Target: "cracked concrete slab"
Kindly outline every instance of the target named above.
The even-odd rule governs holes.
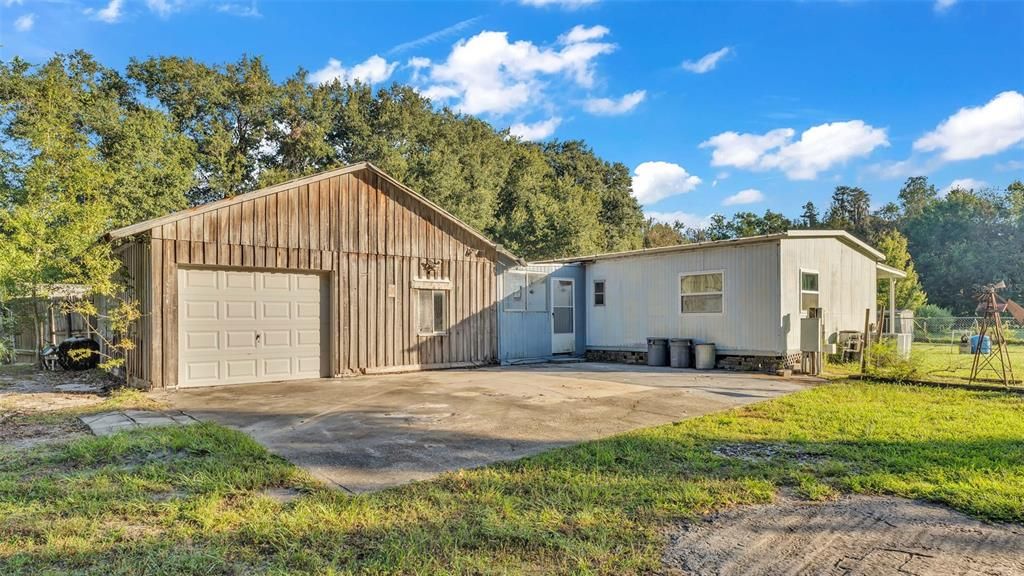
[[[100,413],[82,416],[78,419],[85,424],[95,436],[107,436],[124,430],[148,427],[193,424],[199,422],[189,415],[179,411],[164,412],[131,410]]]
[[[1024,575],[1024,526],[986,524],[945,507],[896,497],[856,495],[818,504],[783,496],[773,504],[737,507],[714,514],[700,521],[681,523],[669,531],[669,545],[663,557],[663,574],[769,575],[784,574],[816,574],[834,576],[852,576],[888,574],[911,576],[937,576],[949,574],[990,575]]]
[[[758,374],[698,371],[598,363],[517,366],[423,372],[329,380],[299,381],[168,391],[165,401],[198,418],[233,427],[247,433],[275,453],[300,466],[327,483],[356,493],[431,478],[446,471],[475,467],[534,454],[555,447],[587,441],[638,428],[660,425],[801,390],[809,383]]]

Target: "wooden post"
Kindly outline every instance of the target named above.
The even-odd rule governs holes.
[[[865,314],[863,341],[861,348],[861,372],[863,375],[866,371],[868,343],[869,344],[870,319],[871,309],[867,308]]]

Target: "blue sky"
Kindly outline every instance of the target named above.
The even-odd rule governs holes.
[[[778,210],[795,217],[808,198],[824,208],[835,184],[860,185],[871,193],[877,206],[894,198],[905,177],[924,173],[941,189],[959,181],[968,185],[1001,187],[1024,175],[1024,2],[799,2],[657,3],[574,0],[434,3],[378,3],[158,0],[0,0],[0,57],[42,61],[55,52],[86,49],[107,65],[122,68],[130,58],[178,54],[218,64],[246,54],[261,55],[279,80],[303,66],[317,80],[358,78],[380,85],[394,81],[411,83],[434,99],[531,139],[585,139],[604,158],[625,163],[634,173],[634,190],[650,215],[696,223],[716,212]]]

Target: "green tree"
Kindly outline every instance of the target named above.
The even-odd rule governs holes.
[[[199,179],[188,193],[191,203],[197,204],[250,191],[258,185],[260,169],[276,151],[269,147],[274,131],[275,109],[278,98],[278,90],[261,58],[242,57],[238,62],[220,66],[211,66],[189,58],[161,57],[144,61],[132,60],[127,67],[127,77],[141,84],[147,97],[157,100],[169,113],[178,130],[194,142],[196,148]]]
[[[981,193],[956,189],[943,197],[927,204],[919,214],[904,219],[900,229],[905,235],[923,286],[932,302],[960,314],[972,314],[975,308],[974,291],[978,285],[1005,280],[1009,286],[1003,295],[1019,301],[1024,299],[1024,237],[1019,221],[1012,219],[1006,194]]]
[[[800,220],[801,227],[809,229],[819,228],[820,224],[820,219],[818,210],[813,202],[809,201],[803,205]]]
[[[932,202],[937,198],[938,193],[934,185],[929,184],[927,177],[923,176],[915,176],[907,179],[898,194],[898,198],[903,210],[903,214],[908,218],[917,217]]]
[[[658,222],[649,218],[646,222],[643,244],[643,248],[652,248],[685,244],[689,242],[685,232],[685,225],[678,221],[672,223]]]
[[[894,229],[881,235],[876,246],[885,256],[885,263],[906,273],[906,278],[896,281],[896,306],[900,309],[916,310],[927,303],[927,295],[921,285],[908,248],[907,238]],[[877,298],[879,309],[887,309],[889,298],[887,283],[879,283]]]

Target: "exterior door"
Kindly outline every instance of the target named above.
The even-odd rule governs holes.
[[[575,354],[575,328],[574,281],[570,279],[551,278],[552,294],[551,302],[552,308],[552,354]]]
[[[184,387],[273,381],[321,377],[325,375],[327,330],[323,325],[326,319],[325,278],[317,274],[268,271],[181,268],[178,272],[179,306],[179,366],[178,385]]]

